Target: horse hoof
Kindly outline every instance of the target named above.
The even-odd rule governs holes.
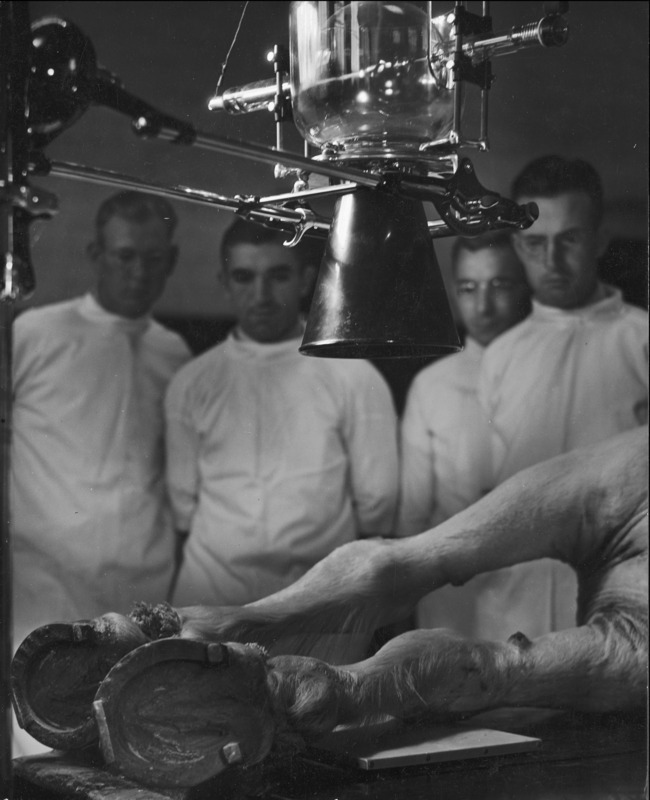
[[[102,755],[113,771],[145,785],[164,787],[191,787],[203,782],[232,766],[257,764],[269,753],[273,742],[275,726],[267,678],[269,669],[265,652],[255,645],[209,643],[177,638],[150,642],[128,654],[115,665],[101,683],[94,702]]]
[[[64,750],[82,748],[96,741],[98,737],[92,706],[93,699],[102,680],[113,665],[128,652],[149,640],[140,629],[126,618],[116,614],[108,614],[97,619],[44,625],[29,634],[18,648],[11,663],[10,682],[13,705],[19,725],[39,742],[54,749]]]

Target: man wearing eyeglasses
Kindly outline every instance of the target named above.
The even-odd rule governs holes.
[[[526,317],[530,310],[530,291],[522,265],[512,247],[509,231],[471,238],[456,238],[452,249],[451,258],[457,310],[466,334],[464,351],[426,367],[417,374],[409,390],[401,428],[402,476],[398,533],[403,536],[416,534],[435,526],[477,501],[493,487],[488,419],[484,417],[477,396],[479,371],[485,354],[499,336]],[[420,627],[451,627],[468,636],[489,635],[493,632],[476,601],[487,580],[480,575],[462,588],[446,587],[425,598],[418,606],[417,622]]]
[[[523,263],[534,294],[532,315],[498,339],[483,358],[478,395],[491,425],[496,485],[527,467],[582,446],[594,444],[648,421],[648,313],[624,302],[620,290],[598,281],[598,262],[607,244],[603,226],[603,193],[600,177],[590,163],[550,155],[531,161],[513,181],[512,198],[519,203],[536,202],[540,216],[530,228],[513,233],[513,246]],[[504,618],[508,608],[518,608],[519,619],[512,619],[512,634],[518,629],[531,636],[574,626],[577,588],[574,574],[558,562],[544,561],[512,568],[511,576],[503,582],[501,600]]]
[[[94,274],[90,290],[85,296],[23,312],[14,324],[14,396],[11,489],[14,554],[14,632],[16,645],[34,628],[56,621],[95,617],[108,611],[129,611],[135,601],[161,602],[167,598],[174,566],[174,536],[164,486],[163,395],[172,374],[192,356],[181,338],[149,317],[174,268],[177,252],[173,239],[177,219],[171,204],[160,198],[128,190],[106,199],[97,211],[95,237],[86,252]]]
[[[513,234],[513,246],[522,261],[533,290],[533,312],[527,320],[500,340],[483,362],[480,395],[491,420],[500,454],[496,477],[499,482],[530,465],[581,446],[594,443],[648,421],[648,313],[625,303],[619,290],[598,280],[598,261],[608,243],[602,226],[603,194],[599,175],[588,162],[547,155],[530,163],[514,181],[512,195],[518,203],[536,202],[540,216],[530,228]]]

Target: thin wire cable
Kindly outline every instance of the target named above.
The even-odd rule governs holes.
[[[229,59],[237,39],[240,32],[246,11],[249,4],[249,0],[245,1],[236,30],[225,58],[221,65],[221,73],[218,80],[215,92],[215,98],[219,95],[220,88],[224,79]]]

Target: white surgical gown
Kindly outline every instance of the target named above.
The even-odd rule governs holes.
[[[174,597],[175,605],[207,604],[236,605],[251,602],[289,585],[334,548],[364,534],[387,535],[393,531],[398,485],[397,423],[390,391],[380,373],[366,361],[309,358],[299,353],[300,338],[273,344],[261,344],[233,335],[183,368],[172,381],[166,400],[169,489],[178,529],[190,532]]]
[[[485,353],[479,386],[479,397],[492,426],[496,485],[525,468],[580,446],[593,444],[648,421],[648,315],[644,310],[623,303],[620,291],[607,286],[605,298],[584,308],[564,310],[533,303],[532,315],[497,339]],[[519,629],[531,637],[575,625],[577,582],[573,570],[558,561],[547,559],[502,570],[499,589],[483,598],[484,609],[505,621],[504,636]]]
[[[90,618],[109,611],[128,612],[135,601],[164,601],[173,569],[174,536],[164,485],[163,396],[171,375],[191,356],[181,338],[149,319],[129,320],[107,313],[89,296],[24,312],[14,322],[14,389],[11,497],[14,581],[14,636],[17,644],[34,628],[50,622]]]

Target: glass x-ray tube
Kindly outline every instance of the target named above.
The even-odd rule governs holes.
[[[453,80],[448,59],[442,58],[429,65],[430,19],[425,11],[411,3],[401,2],[390,3],[362,2],[340,3],[299,0],[291,4],[290,27],[291,91],[294,121],[301,134],[311,145],[336,153],[338,158],[410,157],[419,155],[422,145],[447,137],[453,125]],[[442,53],[449,53],[453,28],[443,22],[439,29],[431,26],[432,45]]]
[[[262,80],[250,84],[225,90],[222,95],[216,95],[207,103],[210,111],[225,111],[231,114],[244,114],[272,108],[277,88],[275,80]],[[284,82],[282,87],[284,94],[289,95],[290,87],[289,82]]]

